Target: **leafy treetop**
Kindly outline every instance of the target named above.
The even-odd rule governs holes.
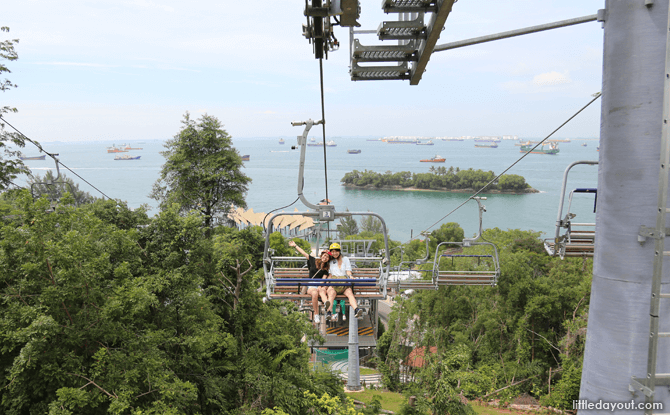
[[[161,153],[167,159],[161,170],[159,180],[154,184],[151,197],[161,202],[161,208],[164,209],[172,203],[177,203],[182,213],[193,210],[199,212],[203,215],[205,227],[209,229],[213,227],[218,219],[222,219],[228,212],[232,206],[247,207],[244,197],[251,179],[241,172],[243,164],[240,156],[232,144],[231,138],[217,118],[206,114],[194,121],[187,111],[182,122],[182,128],[176,136],[164,144],[167,150]]]

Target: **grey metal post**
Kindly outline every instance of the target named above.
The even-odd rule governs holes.
[[[354,309],[350,306],[349,320],[348,357],[348,376],[347,389],[350,390],[356,391],[361,389],[360,380],[359,350],[358,329],[358,319],[356,318]]]
[[[586,342],[579,399],[591,401],[644,403],[644,395],[638,392],[634,396],[629,389],[632,376],[646,377],[647,355],[649,338],[650,304],[654,255],[654,243],[638,244],[638,234],[641,226],[655,224],[658,205],[659,151],[661,146],[663,94],[669,0],[657,0],[649,8],[644,1],[620,0],[607,0],[604,27],[604,43],[600,154],[594,266]],[[658,346],[658,373],[670,373],[670,339],[660,339]],[[663,302],[659,311],[661,331],[670,331],[670,304]],[[666,412],[670,404],[670,395],[666,388],[657,388],[653,401],[664,403]],[[670,292],[670,277],[667,270],[662,277],[663,292]],[[616,411],[618,413],[642,414],[642,409]],[[589,413],[612,413],[604,408]],[[670,265],[666,258],[663,269],[668,270]]]
[[[435,46],[434,52],[449,50],[462,47],[498,40],[554,29],[579,24],[595,21],[597,20],[597,14],[570,19],[519,29],[463,40]]]

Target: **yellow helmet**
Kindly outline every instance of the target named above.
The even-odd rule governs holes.
[[[333,243],[329,246],[329,250],[341,250],[340,244],[338,243]]]

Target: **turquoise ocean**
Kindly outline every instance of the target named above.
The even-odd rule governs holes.
[[[474,148],[474,140],[456,141],[433,140],[434,145],[390,144],[359,137],[332,137],[338,146],[326,147],[327,185],[328,197],[338,210],[357,212],[375,212],[384,218],[392,239],[405,242],[425,230],[433,230],[446,222],[458,222],[469,237],[478,231],[478,215],[476,202],[470,201],[447,217],[442,218],[468,198],[471,194],[418,191],[392,191],[347,189],[339,182],[345,174],[353,170],[427,172],[431,166],[480,169],[498,174],[515,162],[522,154],[513,140],[503,140],[497,148]],[[543,237],[554,236],[564,170],[570,163],[580,160],[598,160],[597,139],[572,139],[570,143],[559,143],[560,153],[556,155],[530,154],[506,173],[522,175],[540,193],[519,195],[481,194],[488,199],[483,202],[487,209],[483,219],[483,228],[518,229],[543,232]],[[148,196],[163,164],[163,141],[127,141],[133,147],[143,148],[125,154],[142,157],[137,161],[116,161],[105,149],[113,144],[127,144],[98,141],[82,142],[42,142],[44,150],[59,154],[59,160],[111,198],[124,200],[134,209],[145,203],[154,208],[149,213],[156,214],[156,202]],[[244,162],[243,172],[253,180],[246,196],[247,206],[257,212],[267,212],[291,204],[297,197],[300,149],[291,150],[297,139],[284,137],[285,144],[279,144],[279,137],[233,139],[234,145],[241,155],[249,155],[251,160]],[[316,203],[326,197],[326,185],[323,147],[307,147],[304,194],[309,202]],[[597,188],[597,166],[577,166],[571,170],[568,180],[568,191],[581,187]],[[576,194],[572,204],[572,212],[577,213],[576,222],[595,222],[594,196],[586,194]],[[34,173],[42,175],[56,166],[48,158],[44,161],[25,161]],[[100,193],[64,169],[60,170],[79,183],[81,189],[99,197]],[[423,163],[419,161],[437,155],[447,158],[445,163]],[[289,211],[303,211],[307,208],[299,201],[284,210]],[[38,155],[38,151],[30,143],[22,152],[28,156]],[[361,154],[348,154],[347,149],[361,149]],[[25,185],[25,181],[17,180],[17,184]]]

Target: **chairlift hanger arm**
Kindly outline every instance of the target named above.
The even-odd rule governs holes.
[[[598,161],[589,161],[583,160],[581,161],[576,161],[570,164],[566,169],[563,176],[563,180],[561,189],[558,213],[556,224],[555,238],[558,239],[560,235],[560,229],[562,226],[562,215],[566,190],[567,186],[567,176],[570,171],[574,166],[583,164],[588,165],[598,165]]]
[[[297,137],[298,143],[297,143],[301,148],[298,181],[298,186],[297,190],[300,200],[308,207],[315,210],[318,210],[323,207],[311,203],[306,199],[303,193],[304,183],[304,170],[306,151],[307,137],[309,132],[313,125],[325,124],[325,120],[313,121],[311,118],[306,121],[291,122],[291,126],[298,126],[305,125],[302,135]]]
[[[486,212],[486,208],[481,202],[481,200],[485,200],[488,198],[476,196],[471,198],[476,201],[478,205],[479,219],[479,230],[477,235],[473,238],[464,238],[463,242],[465,246],[469,246],[469,244],[477,241],[481,236],[483,232],[482,223],[482,218],[483,212]]]
[[[426,247],[426,256],[423,258],[418,259],[415,261],[416,265],[420,265],[426,263],[428,260],[430,255],[429,254],[429,233],[427,232],[422,232],[421,234],[425,237]]]

